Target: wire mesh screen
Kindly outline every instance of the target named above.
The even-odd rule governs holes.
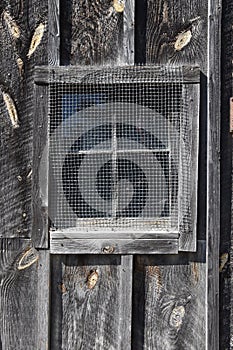
[[[189,170],[186,166],[185,151],[188,140],[185,136],[188,123],[188,107],[185,103],[185,90],[183,80],[182,67],[135,67],[107,69],[99,70],[79,71],[77,75],[68,80],[62,74],[51,71],[49,83],[49,115],[50,119],[49,160],[50,164],[49,175],[49,213],[53,227],[64,228],[76,227],[80,230],[113,230],[124,229],[166,231],[178,231],[181,220],[179,212],[185,213],[185,208],[189,195]],[[184,197],[180,201],[179,192],[184,185],[187,190],[186,201]],[[185,219],[188,223],[191,215],[187,214]]]

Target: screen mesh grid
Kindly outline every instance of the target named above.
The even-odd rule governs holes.
[[[60,229],[75,227],[81,230],[116,230],[120,228],[139,230],[178,231],[181,219],[179,212],[185,213],[184,206],[188,203],[190,182],[189,169],[185,168],[186,156],[184,150],[188,144],[186,133],[188,126],[188,106],[185,102],[185,92],[182,67],[160,67],[146,68],[142,67],[93,69],[80,76],[73,76],[71,81],[61,74],[57,75],[51,70],[49,80],[49,215],[54,227]],[[179,195],[181,186],[186,192],[181,201]],[[188,223],[192,218],[187,214],[185,219]],[[181,147],[182,142],[186,145]]]

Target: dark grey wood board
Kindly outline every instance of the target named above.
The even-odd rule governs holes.
[[[233,2],[229,0],[223,0],[222,7],[222,39],[221,48],[222,62],[221,66],[222,82],[221,119],[221,162],[220,166],[221,176],[221,213],[220,220],[221,229],[220,252],[220,263],[222,266],[220,270],[220,344],[223,349],[230,349],[230,343],[233,332],[233,299],[232,301],[233,293],[232,264],[233,260],[232,242],[231,244],[233,228],[232,225],[233,221],[232,208],[231,202],[232,198],[232,136],[229,132],[229,99],[233,96],[232,63],[233,29],[231,22],[233,17]]]
[[[174,0],[170,1],[162,0],[157,1],[147,0],[146,23],[146,63],[180,64],[185,62],[200,65],[203,72],[206,72],[207,64],[206,56],[207,50],[207,15],[208,1],[192,0],[185,1],[181,0]]]
[[[29,237],[31,234],[31,206],[32,142],[33,102],[33,81],[32,77],[35,64],[47,64],[47,56],[45,52],[47,41],[47,32],[46,28],[47,20],[47,1],[41,1],[39,5],[34,1],[7,1],[8,7],[4,1],[1,7],[0,36],[1,47],[0,54],[0,108],[1,120],[0,124],[1,140],[0,162],[1,204],[1,224],[0,237]],[[41,25],[41,31],[35,40],[38,45],[34,45],[35,50],[30,49],[32,39],[36,29]],[[11,122],[8,109],[12,108],[12,100],[17,112],[17,116],[13,114]],[[10,106],[7,106],[3,98],[3,93],[7,94],[11,99]],[[42,29],[43,25],[45,25],[44,32]]]
[[[38,282],[38,277],[37,273],[38,265],[38,261],[33,263],[29,266],[19,270],[19,263],[31,243],[27,240],[19,239],[13,238],[15,239],[0,239],[0,324],[0,349],[13,350],[17,349],[24,350],[28,350],[37,349],[38,323],[38,312],[37,307],[38,296],[37,292]]]
[[[207,189],[207,219],[206,223],[207,239],[207,276],[207,296],[208,300],[207,317],[207,346],[214,350],[219,348],[219,265],[220,221],[220,122],[221,118],[220,111],[221,79],[221,63],[220,59],[221,51],[221,19],[222,1],[208,0],[208,56],[209,60],[208,64],[207,87],[208,85],[207,100]]]
[[[199,242],[198,247],[198,253],[181,253],[177,256],[167,256],[139,255],[135,258],[134,273],[133,321],[132,345],[132,349],[138,350],[143,349],[151,350],[158,349],[182,349],[199,350],[206,349],[205,344],[205,292],[206,288],[205,261],[205,242]]]
[[[123,13],[115,11],[112,0],[100,0],[88,1],[82,0],[80,1],[72,0],[61,1],[61,6],[60,10],[61,16],[60,21],[62,30],[61,33],[61,46],[60,50],[61,56],[61,64],[65,65],[72,64],[70,65],[81,64],[86,65],[112,63],[122,59],[120,58],[123,54]]]
[[[35,246],[39,248],[48,248],[49,215],[48,210],[48,163],[48,127],[48,86],[44,86],[36,85],[34,95],[34,106],[35,110],[34,114],[33,137],[33,172],[32,177],[33,181],[32,186],[32,207],[33,211],[32,224],[32,237]]]
[[[54,255],[52,258],[52,268],[51,272],[52,286],[51,315],[51,349],[57,350],[64,349],[130,349],[131,341],[131,307],[132,281],[130,257],[126,257],[118,255],[114,256],[80,255]]]
[[[38,263],[36,262],[24,269],[18,269],[19,258],[31,242],[17,237],[30,237],[32,229],[31,200],[32,162],[32,145],[33,103],[33,89],[34,85],[33,76],[35,64],[47,64],[47,14],[48,6],[47,1],[36,2],[32,0],[14,0],[12,1],[2,1],[0,7],[0,40],[1,44],[0,57],[0,131],[1,135],[0,152],[1,211],[0,219],[1,223],[0,236],[0,276],[1,280],[0,287],[0,320],[1,324],[0,349],[29,349],[37,349],[38,345]],[[8,97],[8,107],[3,96]]]
[[[1,20],[0,25],[0,40],[4,45],[4,50],[0,50],[0,83],[1,91],[7,92],[15,102],[19,117],[19,128],[13,129],[3,98],[0,93],[1,133],[1,170],[0,179],[2,187],[1,207],[1,237],[30,236],[31,217],[30,208],[31,154],[32,146],[31,142],[32,110],[32,73],[34,65],[47,64],[46,42],[47,38],[47,27],[38,47],[29,59],[27,55],[34,30],[41,23],[47,23],[47,4],[44,0],[39,3],[31,0],[3,1],[0,5]],[[147,61],[153,63],[170,63],[174,64],[195,63],[200,64],[202,71],[206,73],[207,61],[207,2],[196,0],[180,1],[149,1],[139,1],[149,8],[140,14],[136,11],[137,16],[142,16],[147,24],[145,32],[141,34],[142,40],[136,43],[136,52],[145,50]],[[111,13],[106,10],[112,8],[112,2],[92,2],[68,0],[61,2],[62,51],[61,49],[62,64],[109,63],[117,63],[122,54],[123,15],[115,12]],[[20,278],[6,279],[6,284],[14,287],[1,299],[14,300],[12,310],[8,303],[2,301],[1,316],[3,327],[0,343],[0,349],[36,349],[38,345],[34,334],[42,330],[33,328],[36,322],[35,305],[49,296],[41,290],[40,299],[33,295],[38,286],[35,268],[33,264],[28,270],[23,270]],[[149,260],[146,266],[159,266],[165,281],[169,280],[171,271],[172,281],[180,277],[178,288],[189,292],[191,280],[199,280],[202,286],[205,272],[202,264],[195,255],[180,254],[176,258],[144,257]],[[204,337],[202,328],[196,318],[196,311],[194,312],[195,320],[186,322],[189,309],[194,297],[187,305],[178,305],[172,316],[181,317],[185,311],[182,324],[178,332],[177,341],[170,347],[180,349],[183,344],[190,344],[188,339],[184,340],[184,332],[189,332],[191,324],[198,331],[193,338],[202,346]],[[147,310],[157,315],[157,305],[154,294],[156,288],[153,278],[159,281],[160,275],[156,267],[152,272],[156,277],[136,278],[146,283],[141,287],[147,290]],[[133,333],[135,340],[138,333],[148,332],[145,337],[148,347],[158,341],[156,331],[152,332],[151,321],[151,320],[142,321]],[[20,38],[13,38],[6,20],[2,17],[6,9],[10,12],[11,16],[20,27],[21,33]],[[12,247],[8,246],[2,249],[2,261],[7,261],[9,256],[13,256],[18,249],[17,238]],[[177,41],[180,32],[188,43],[180,50],[175,50],[175,45],[183,45]],[[200,307],[204,301],[202,296],[197,307],[202,322],[206,309]],[[45,333],[40,333],[42,344],[46,346],[46,321],[43,328]],[[111,284],[122,291],[125,287],[118,287],[119,276]],[[215,261],[215,271],[209,271],[212,282],[215,277],[217,265]],[[48,270],[40,268],[45,282]],[[174,333],[169,331],[163,335],[170,340]],[[202,287],[198,283],[194,290],[195,296]],[[168,283],[167,290],[176,295],[172,286]],[[50,62],[57,62],[58,58],[53,57],[53,52],[50,56]],[[214,155],[213,160],[217,162],[217,151],[213,147]],[[216,302],[216,284],[212,292]],[[214,343],[216,346],[216,336],[211,328]],[[48,257],[44,256],[45,266],[48,266]],[[99,266],[101,260],[109,257],[100,256],[98,262]],[[19,57],[24,63],[24,71],[21,67]],[[53,318],[53,323],[60,322],[59,318]],[[205,236],[205,229],[197,234]],[[215,311],[208,316],[214,319]],[[92,261],[86,261],[88,266],[92,266]],[[13,311],[19,309],[18,317]],[[78,260],[80,256],[75,256],[71,259]],[[55,47],[58,41],[55,36]],[[92,36],[87,36],[92,30]],[[85,311],[82,316],[85,321]],[[93,32],[92,21],[95,25]],[[118,313],[123,315],[122,309]],[[55,22],[58,23],[57,14]],[[219,257],[215,255],[216,262]],[[213,233],[218,229],[218,224]],[[89,16],[89,8],[92,12]],[[134,340],[134,348],[137,349]],[[129,278],[129,288],[131,283]]]

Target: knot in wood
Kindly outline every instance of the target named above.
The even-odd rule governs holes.
[[[123,12],[124,10],[125,5],[125,1],[123,0],[114,0],[114,1],[113,5],[115,10],[117,11],[115,12]]]
[[[175,328],[179,329],[181,327],[183,320],[183,318],[185,314],[185,310],[184,306],[180,305],[182,306],[178,306],[173,309],[170,316],[170,325]]]
[[[93,289],[95,286],[98,280],[99,275],[96,269],[95,271],[91,271],[87,279],[87,286],[89,289]]]
[[[114,252],[115,248],[112,246],[106,246],[103,248],[103,252],[107,254],[110,254]]]
[[[181,51],[186,45],[188,45],[191,40],[192,36],[191,30],[188,30],[183,32],[178,35],[174,46],[175,46],[175,50],[177,51]]]
[[[33,247],[30,247],[32,248],[27,249],[23,254],[19,260],[18,265],[18,270],[23,270],[29,267],[36,262],[39,258],[39,254],[37,250]]]

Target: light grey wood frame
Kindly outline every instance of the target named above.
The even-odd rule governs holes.
[[[94,235],[90,233],[84,237],[82,232],[79,233],[73,228],[60,231],[50,231],[50,244],[52,253],[68,253],[70,252],[82,254],[93,253],[105,253],[104,247],[109,246],[113,247],[112,253],[117,254],[173,254],[179,251],[195,251],[196,245],[197,192],[198,145],[199,94],[200,86],[200,72],[198,67],[187,66],[183,68],[183,76],[181,81],[184,85],[186,93],[187,103],[191,106],[189,111],[193,123],[191,132],[192,154],[190,154],[190,164],[193,168],[191,181],[192,187],[190,202],[191,209],[193,216],[193,222],[191,232],[180,232],[180,237],[178,232],[165,232],[161,233],[157,232],[150,233],[145,230],[138,235],[132,230],[125,229],[124,235],[118,234],[119,238],[115,236],[111,233]],[[48,141],[48,120],[46,110],[48,107],[48,85],[51,80],[55,83],[63,80],[76,83],[81,82],[88,76],[88,83],[94,83],[91,72],[102,72],[104,68],[58,67],[38,67],[35,72],[35,81],[36,85],[35,94],[35,115],[34,152],[35,169],[38,171],[38,163],[42,153],[39,144],[43,147]],[[48,231],[48,220],[46,217],[48,209],[43,203],[48,202],[48,198],[41,199],[38,187],[38,177],[37,182],[34,187],[34,203],[36,203],[34,214],[35,219],[34,231],[40,233],[37,240],[40,245],[45,241],[45,245],[48,246],[48,238],[46,234]],[[153,71],[154,68],[158,74],[156,83],[164,84],[164,76],[161,66],[161,71],[152,66],[139,67],[137,76],[135,76],[135,70],[128,66],[120,68],[126,70],[131,83],[139,81],[145,71]],[[48,175],[48,154],[43,158],[45,173]],[[165,81],[166,83],[178,81],[171,77]],[[113,82],[119,83],[119,80],[112,75]],[[66,233],[72,233],[72,238],[67,238]],[[40,223],[38,226],[38,218],[42,218]],[[44,179],[45,184],[48,180],[48,176]],[[40,201],[42,204],[40,209],[38,204]],[[45,197],[48,196],[48,191],[46,191]],[[42,99],[47,100],[42,103]]]

